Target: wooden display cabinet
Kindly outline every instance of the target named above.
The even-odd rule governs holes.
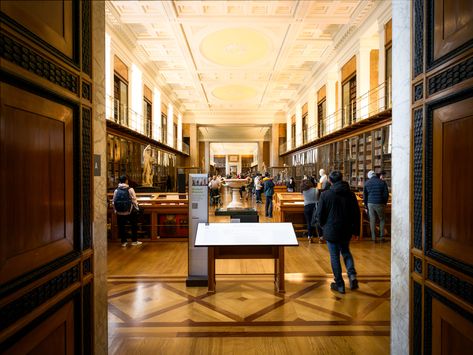
[[[304,232],[307,231],[307,227],[304,215],[304,199],[302,194],[298,192],[283,192],[275,194],[276,197],[274,202],[277,210],[279,211],[279,222],[290,222],[292,223],[297,236],[301,237]]]
[[[185,193],[136,193],[138,202],[143,212],[139,217],[138,232],[139,238],[154,240],[162,238],[188,237],[188,195]],[[108,194],[109,207],[108,212],[108,219],[110,224],[111,238],[114,240],[118,238],[118,231],[116,214],[113,211],[112,202],[113,194]]]

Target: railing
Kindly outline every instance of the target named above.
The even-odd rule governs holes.
[[[391,77],[388,80],[377,87],[357,98],[356,102],[348,104],[343,108],[327,116],[319,122],[307,129],[307,138],[304,139],[303,133],[299,133],[295,140],[296,144],[291,147],[292,150],[301,144],[297,145],[298,142],[305,144],[330,134],[356,123],[392,108],[392,92]],[[287,146],[280,145],[280,154],[287,152]]]
[[[106,102],[107,109],[106,113],[111,112],[111,117],[107,117],[107,119],[116,123],[122,126],[144,135],[152,139],[152,121],[146,118],[142,115],[133,110],[126,105],[120,103],[120,101],[111,96],[108,96]],[[183,147],[183,152],[189,154],[189,147],[186,143],[182,143]],[[171,146],[165,142],[158,140],[162,143],[172,148],[177,149],[177,142],[173,142],[173,146]],[[184,151],[185,148],[188,151]]]

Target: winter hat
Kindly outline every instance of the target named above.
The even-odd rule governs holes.
[[[376,175],[374,171],[372,170],[370,170],[367,175],[368,179],[370,179],[374,176]]]

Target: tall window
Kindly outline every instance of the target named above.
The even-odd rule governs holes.
[[[165,144],[167,144],[167,115],[166,115],[163,113],[161,113],[161,128],[162,126],[161,133],[161,142]]]
[[[319,102],[317,107],[318,113],[318,138],[320,138],[324,136],[325,132],[326,104],[326,99],[324,98],[323,100]]]
[[[342,114],[342,127],[349,125],[356,121],[356,74],[349,79],[345,81],[342,85],[342,105],[343,109]]]
[[[308,120],[307,113],[305,113],[302,117],[302,128],[303,140],[303,144],[304,144],[308,142]]]
[[[115,73],[114,78],[114,121],[124,126],[129,126],[128,115],[128,83],[122,78]]]
[[[144,119],[143,121],[144,127],[143,127],[145,135],[151,138],[152,136],[152,104],[145,98],[143,102],[143,113]]]

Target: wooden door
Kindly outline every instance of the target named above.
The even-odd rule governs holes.
[[[0,7],[0,70],[1,74],[0,129],[0,273],[0,353],[15,354],[91,354],[93,337],[92,286],[93,277],[91,219],[92,87],[91,1],[59,1],[2,1]]]
[[[412,147],[413,165],[412,180],[413,232],[411,238],[411,287],[410,291],[411,323],[411,354],[459,354],[466,353],[473,348],[473,109],[473,2],[469,0],[415,0],[412,7],[413,15],[412,58],[412,90],[413,94],[412,115],[413,138]]]

